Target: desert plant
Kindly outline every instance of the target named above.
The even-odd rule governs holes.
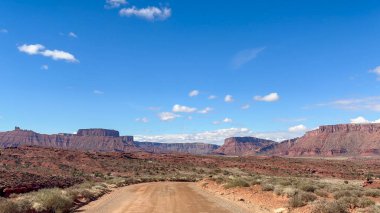
[[[16,213],[20,212],[17,204],[14,202],[7,199],[0,199],[0,213]]]
[[[370,189],[366,191],[363,193],[367,196],[374,197],[380,197],[380,190],[378,189]]]
[[[317,199],[316,195],[313,194],[308,192],[301,191],[297,191],[289,200],[289,206],[295,208],[305,206],[308,202],[313,201]]]
[[[343,205],[340,203],[336,201],[331,202],[327,202],[324,200],[323,200],[316,203],[312,211],[312,213],[349,213],[348,209]]]
[[[317,189],[317,191],[316,189],[314,193],[319,196],[322,197],[328,197],[328,192],[326,190],[322,189]]]
[[[40,190],[37,192],[33,193],[32,197],[35,202],[39,203],[41,208],[36,211],[43,211],[60,213],[69,212],[70,209],[73,205],[73,199],[69,196],[63,194],[61,189],[55,188],[51,189],[44,189]]]
[[[224,188],[229,189],[227,188],[243,187],[247,187],[251,186],[244,180],[239,178],[238,179],[234,179],[227,182],[228,183],[224,185]]]
[[[263,184],[262,185],[262,190],[265,191],[273,191],[275,187],[271,184],[265,183]]]

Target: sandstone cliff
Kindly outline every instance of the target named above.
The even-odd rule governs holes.
[[[38,146],[80,150],[89,151],[102,151],[106,152],[119,151],[135,151],[137,150],[133,143],[133,136],[128,136],[118,137],[119,132],[112,130],[97,129],[83,130],[78,131],[80,134],[54,134],[50,135],[37,133],[29,130],[22,130],[17,127],[14,131],[0,132],[0,147],[4,148],[7,147],[16,147],[24,145],[31,146]]]
[[[341,124],[337,125],[332,125],[320,126],[318,129],[308,132],[303,136],[292,142],[284,142],[277,145],[273,151],[273,154],[278,155],[301,156],[357,156],[380,155],[380,124]]]
[[[145,151],[153,153],[176,153],[174,152],[193,154],[199,155],[203,155],[210,154],[219,147],[218,145],[201,143],[165,143],[145,142],[135,142],[135,145]]]
[[[252,155],[257,155],[269,150],[273,149],[273,148],[276,144],[276,142],[269,140],[262,139],[253,137],[230,137],[232,138],[227,138],[224,143],[221,147],[214,151],[214,153],[218,154],[229,155],[241,156]]]

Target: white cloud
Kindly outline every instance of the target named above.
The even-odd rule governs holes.
[[[79,37],[73,32],[69,32],[68,35],[70,37],[75,38]]]
[[[106,4],[105,7],[108,8],[117,8],[123,5],[126,5],[127,3],[127,1],[125,0],[106,0]]]
[[[8,30],[6,29],[0,29],[0,33],[8,33]]]
[[[198,109],[191,107],[185,106],[177,104],[175,104],[172,109],[173,112],[178,112],[191,113],[196,111]]]
[[[212,123],[215,125],[218,125],[222,122],[218,121],[213,121]]]
[[[374,96],[372,97],[368,97],[353,99],[341,99],[326,103],[318,104],[315,106],[322,107],[330,106],[332,107],[345,110],[355,110],[353,111],[360,110],[366,110],[380,112],[380,96]]]
[[[125,16],[129,17],[134,16],[148,20],[152,21],[157,20],[164,20],[170,17],[171,15],[171,8],[165,7],[161,8],[149,6],[149,7],[139,9],[133,6],[134,7],[121,9],[119,13],[121,16]]]
[[[168,121],[173,120],[181,116],[176,114],[175,114],[171,112],[161,112],[163,113],[159,113],[158,115],[160,119],[160,120],[164,121]]]
[[[369,71],[376,74],[378,78],[376,79],[380,80],[380,66],[377,66],[377,67]]]
[[[237,69],[256,58],[260,52],[261,52],[266,48],[264,47],[260,48],[258,48],[243,50],[236,54],[232,61],[232,64],[233,68]]]
[[[147,123],[149,122],[149,119],[145,117],[141,117],[143,118],[138,118],[134,119],[138,122]]]
[[[365,118],[362,116],[358,116],[358,117],[350,119],[350,122],[353,124],[359,124],[374,123],[380,123],[380,119],[374,120],[375,121],[370,121]]]
[[[224,99],[225,102],[233,102],[234,100],[232,95],[226,95]]]
[[[189,96],[192,97],[198,96],[200,92],[197,90],[191,90],[193,91],[189,92]]]
[[[64,60],[70,62],[79,62],[72,54],[64,51],[58,50],[47,50],[43,45],[39,44],[35,44],[29,45],[25,44],[18,47],[19,51],[31,55],[41,55],[47,57],[49,57],[55,60]]]
[[[307,129],[307,127],[301,124],[300,125],[296,125],[296,126],[289,127],[288,131],[293,133],[300,132],[305,132]]]
[[[41,68],[43,70],[48,70],[49,68],[49,66],[47,65],[42,65]]]
[[[210,107],[207,107],[203,109],[198,111],[198,113],[205,114],[206,114],[212,111],[214,109]]]
[[[102,91],[98,90],[94,90],[93,93],[96,95],[101,95],[106,94]]]
[[[27,54],[32,55],[40,54],[42,52],[40,51],[46,48],[44,46],[40,44],[36,44],[28,45],[25,44],[18,47],[18,48],[20,52],[23,52]]]
[[[270,93],[270,94],[263,96],[256,96],[255,95],[254,100],[258,101],[271,102],[273,102],[279,100],[280,97],[279,97],[278,93]]]
[[[214,95],[210,95],[209,97],[208,95],[208,99],[212,100],[217,98],[218,97]]]
[[[250,105],[248,104],[244,104],[246,105],[241,106],[241,109],[245,110],[250,108]]]
[[[232,121],[232,119],[230,118],[227,118],[223,119],[223,122],[226,123],[231,123]]]
[[[225,139],[231,137],[247,136],[251,136],[271,140],[278,141],[282,141],[286,139],[294,138],[300,136],[300,133],[291,133],[287,131],[281,132],[254,132],[247,128],[229,128],[225,129],[220,129],[195,133],[172,134],[154,135],[136,135],[135,137],[136,141],[164,142],[167,143],[192,143],[196,142],[207,143],[222,145]]]

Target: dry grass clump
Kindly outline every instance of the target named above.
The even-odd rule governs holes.
[[[245,180],[240,178],[236,178],[236,179],[229,180],[224,186],[224,188],[229,189],[229,188],[244,187],[248,187],[251,185]]]
[[[301,191],[296,191],[294,195],[289,199],[289,206],[295,208],[304,206],[309,202],[313,201],[317,199],[317,196],[312,193]]]
[[[324,201],[326,200],[321,200],[316,203],[312,211],[312,213],[349,213],[348,209],[341,203],[336,201],[330,202]]]

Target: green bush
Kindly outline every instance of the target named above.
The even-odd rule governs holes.
[[[363,193],[367,196],[374,197],[380,197],[380,190],[376,189],[370,189],[364,192],[366,193]]]
[[[302,191],[297,191],[289,200],[289,206],[295,208],[305,206],[308,202],[313,201],[317,199],[317,196],[311,193]]]
[[[338,202],[337,201],[329,202],[322,200],[324,201],[321,201],[317,202],[312,211],[312,213],[349,213],[348,209],[345,206]]]
[[[224,188],[229,189],[227,188],[243,187],[248,187],[250,186],[245,180],[238,178],[240,179],[236,179],[230,180],[226,185],[225,183]]]
[[[60,213],[69,212],[70,210],[73,206],[74,205],[73,200],[71,197],[62,193],[61,189],[55,188],[52,189],[44,189],[40,190],[37,192],[33,193],[32,199],[33,198],[37,203],[41,204],[41,206],[39,210],[50,212]]]

